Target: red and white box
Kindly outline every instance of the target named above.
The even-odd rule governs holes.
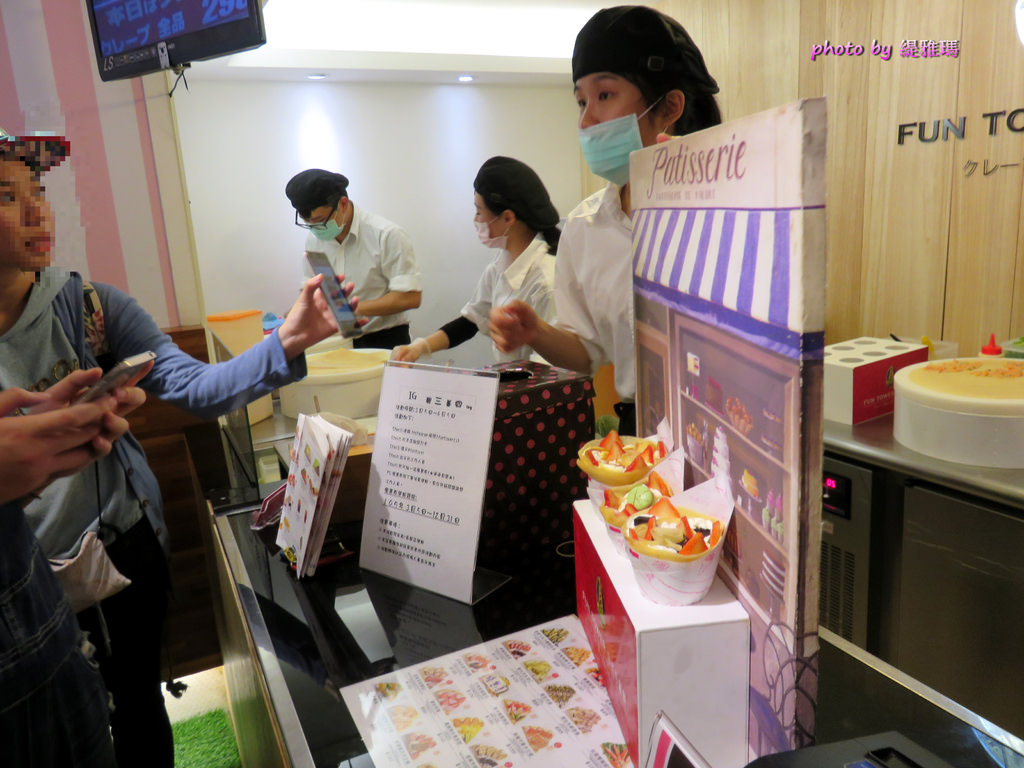
[[[824,347],[824,419],[854,425],[892,412],[894,408],[893,380],[896,372],[902,368],[928,359],[928,349],[924,345],[882,338],[862,337]]]
[[[747,740],[749,681],[749,619],[744,609],[717,576],[707,596],[697,604],[674,608],[651,602],[641,594],[628,560],[614,550],[602,516],[589,500],[574,504],[577,608],[635,766],[644,765],[649,735],[659,713],[663,712],[695,746],[713,768],[740,768],[748,762]]]

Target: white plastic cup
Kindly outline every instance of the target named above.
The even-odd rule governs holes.
[[[723,535],[710,550],[685,560],[661,558],[637,551],[626,532],[631,528],[632,518],[623,529],[622,538],[641,593],[653,602],[670,606],[687,606],[698,602],[706,596],[713,582],[724,541],[724,531],[729,522],[723,521]],[[647,517],[641,512],[638,517]]]

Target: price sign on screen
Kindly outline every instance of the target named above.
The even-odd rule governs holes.
[[[94,0],[93,7],[96,26],[102,56],[108,57],[185,34],[248,18],[249,9],[247,0]]]

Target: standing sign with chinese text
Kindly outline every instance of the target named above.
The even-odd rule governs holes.
[[[473,581],[498,382],[497,372],[387,364],[384,372],[361,544],[360,567],[469,603],[474,600]]]

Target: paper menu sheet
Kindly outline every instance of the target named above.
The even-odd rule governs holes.
[[[399,767],[507,768],[574,765],[589,768],[625,768],[632,763],[580,621],[576,616],[568,616],[345,688],[341,691],[376,768]]]

